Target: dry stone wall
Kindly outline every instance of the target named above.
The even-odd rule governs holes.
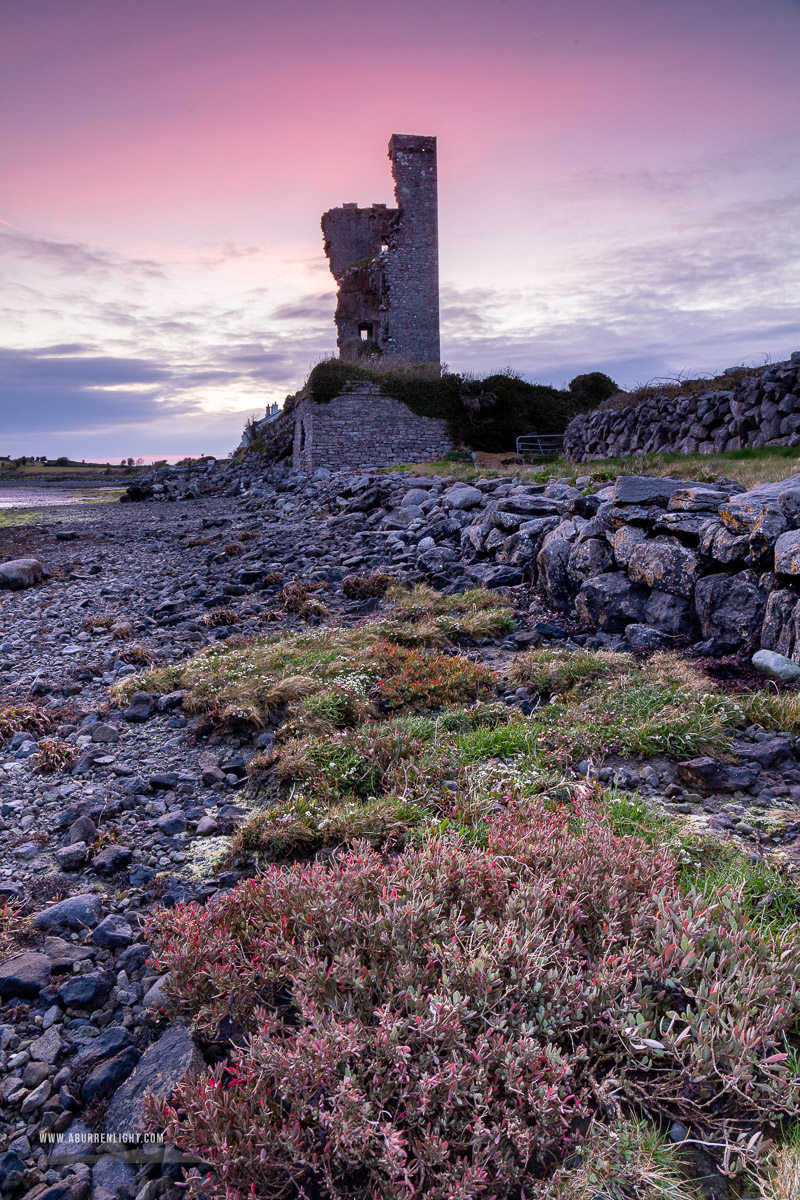
[[[498,488],[488,502],[482,499],[471,522],[461,531],[461,551],[474,561],[467,571],[479,581],[494,585],[531,579],[548,606],[613,639],[623,638],[636,650],[699,641],[699,653],[722,655],[747,645],[772,650],[800,661],[800,476],[748,490],[724,478],[715,484],[691,483],[674,479],[629,476],[589,496],[562,482],[540,489]]]
[[[376,385],[360,382],[326,404],[319,404],[306,397],[299,402],[294,411],[295,421],[293,464],[295,468],[310,473],[321,467],[336,470],[358,469],[437,459],[455,447],[446,420],[417,415],[396,399],[384,395]]]
[[[565,431],[564,451],[568,458],[578,462],[637,453],[673,452],[684,454],[702,454],[768,446],[800,446],[800,352],[794,352],[790,360],[768,366],[728,390],[704,392],[695,396],[655,396],[629,408],[600,410],[575,417]]]

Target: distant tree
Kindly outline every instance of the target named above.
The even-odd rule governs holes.
[[[55,465],[61,466],[65,466],[69,465],[69,460],[68,456],[59,456],[55,461]]]
[[[128,468],[132,468],[134,465],[134,461],[135,461],[133,457],[128,457],[126,461],[126,464]]]
[[[569,391],[588,407],[595,407],[611,396],[620,391],[618,385],[606,373],[596,371],[576,376],[569,382]]]
[[[144,465],[144,459],[141,457],[137,457],[135,465],[138,467],[140,467]]]

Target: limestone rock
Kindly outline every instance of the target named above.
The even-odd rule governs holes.
[[[697,583],[694,596],[695,609],[703,637],[738,645],[750,639],[759,630],[766,604],[767,597],[754,572],[745,571],[734,575],[715,575],[702,578]]]
[[[627,625],[641,622],[647,593],[633,584],[623,572],[610,572],[584,582],[575,602],[575,606],[582,621],[591,626],[610,633],[624,631]]]
[[[556,609],[565,612],[570,610],[573,592],[568,572],[568,564],[572,546],[566,539],[549,536],[545,541],[536,559],[538,570],[538,588],[547,603]]]
[[[27,557],[0,563],[0,589],[11,590],[20,590],[34,586],[44,578],[44,568],[38,559]]]
[[[445,491],[443,497],[450,507],[460,510],[466,510],[474,508],[483,503],[485,498],[483,493],[477,488],[465,485],[457,485]]]
[[[628,575],[632,581],[688,599],[692,594],[699,570],[699,562],[696,553],[676,542],[659,539],[640,543],[633,548],[628,565]]]
[[[759,672],[769,678],[774,679],[786,684],[795,683],[800,677],[800,666],[785,656],[767,649],[761,649],[752,656],[752,664]]]
[[[34,998],[48,985],[51,971],[51,964],[47,955],[34,951],[28,951],[15,956],[0,966],[0,997],[5,998],[13,997]]]
[[[654,589],[644,605],[644,619],[647,624],[665,634],[677,635],[689,633],[691,629],[692,612],[689,600],[658,589]]]
[[[682,782],[696,790],[707,794],[715,792],[730,792],[748,788],[754,783],[759,773],[759,768],[755,766],[736,766],[718,761],[710,757],[703,756],[677,764],[677,773]]]
[[[581,583],[585,580],[609,570],[613,564],[613,558],[611,548],[606,540],[592,538],[575,544],[571,550],[567,566],[567,570],[571,580],[576,587],[580,587]]]
[[[628,525],[621,525],[613,535],[613,548],[614,556],[619,567],[623,569],[627,568],[634,547],[646,540],[647,536],[645,530],[638,526]]]
[[[783,533],[778,537],[775,546],[775,569],[779,574],[792,575],[800,575],[800,530]]]
[[[106,1114],[105,1131],[111,1135],[142,1129],[144,1118],[143,1098],[149,1093],[157,1100],[166,1100],[180,1082],[190,1073],[203,1069],[203,1060],[188,1030],[182,1025],[177,1023],[170,1026],[153,1045],[148,1048],[131,1075],[113,1095]]]
[[[665,506],[674,495],[686,489],[686,482],[674,479],[643,476],[623,476],[617,479],[614,492],[614,500],[616,504],[638,505],[656,505]]]

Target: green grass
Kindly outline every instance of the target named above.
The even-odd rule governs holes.
[[[735,844],[713,836],[687,832],[686,827],[679,819],[658,813],[639,795],[611,790],[607,796],[610,824],[619,836],[635,834],[651,845],[669,845],[681,864],[680,878],[683,888],[700,892],[711,899],[728,890],[736,892],[747,916],[760,929],[779,936],[800,919],[800,887],[775,866],[764,860],[753,860]]]
[[[642,1120],[615,1121],[609,1126],[595,1119],[570,1166],[557,1171],[551,1183],[543,1185],[542,1200],[670,1200],[699,1200],[702,1194],[698,1183],[689,1181],[681,1151],[663,1133]]]
[[[512,448],[505,456],[491,456],[488,463],[479,461],[476,465],[444,461],[406,465],[390,470],[402,470],[409,473],[448,476],[467,482],[483,477],[516,477],[525,482],[546,483],[555,479],[565,479],[573,483],[580,477],[589,477],[595,485],[612,481],[620,475],[637,475],[670,476],[682,479],[713,482],[718,477],[725,476],[749,488],[761,483],[778,481],[800,472],[800,450],[796,447],[762,447],[704,455],[682,455],[674,453],[642,454],[592,460],[580,464],[559,456],[542,464],[510,464],[502,467],[492,459],[515,456]]]
[[[221,720],[260,726],[269,718],[289,707],[291,717],[339,726],[367,718],[373,712],[366,699],[383,677],[395,675],[391,652],[380,646],[385,641],[400,647],[444,648],[458,640],[502,634],[514,626],[513,613],[499,603],[497,595],[482,588],[446,597],[422,585],[411,590],[397,589],[388,596],[393,608],[385,619],[350,628],[322,627],[294,634],[266,635],[242,642],[219,643],[180,663],[147,671],[127,679],[113,688],[113,697],[119,704],[141,689],[164,693],[184,687],[189,692],[183,706],[190,712],[216,712]],[[420,667],[430,662],[428,675],[455,676],[458,668],[466,675],[478,669],[462,656],[454,656],[451,664],[443,659],[418,659]],[[414,685],[413,673],[403,687],[400,699],[405,704]]]
[[[553,698],[534,713],[542,745],[548,747],[554,762],[572,762],[579,758],[602,758],[609,753],[648,758],[662,753],[678,759],[707,754],[723,758],[730,754],[732,729],[746,723],[741,704],[720,692],[711,681],[675,655],[660,654],[641,664],[632,655],[555,649],[530,651],[517,657],[510,670],[513,682],[527,683],[530,690]]]

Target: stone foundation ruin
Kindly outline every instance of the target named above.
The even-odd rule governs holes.
[[[367,383],[356,383],[328,403],[320,404],[307,397],[302,398],[295,409],[293,466],[310,474],[320,467],[336,470],[358,469],[367,465],[374,467],[442,458],[454,445],[446,420],[417,415],[397,399],[383,394],[378,386]]]

